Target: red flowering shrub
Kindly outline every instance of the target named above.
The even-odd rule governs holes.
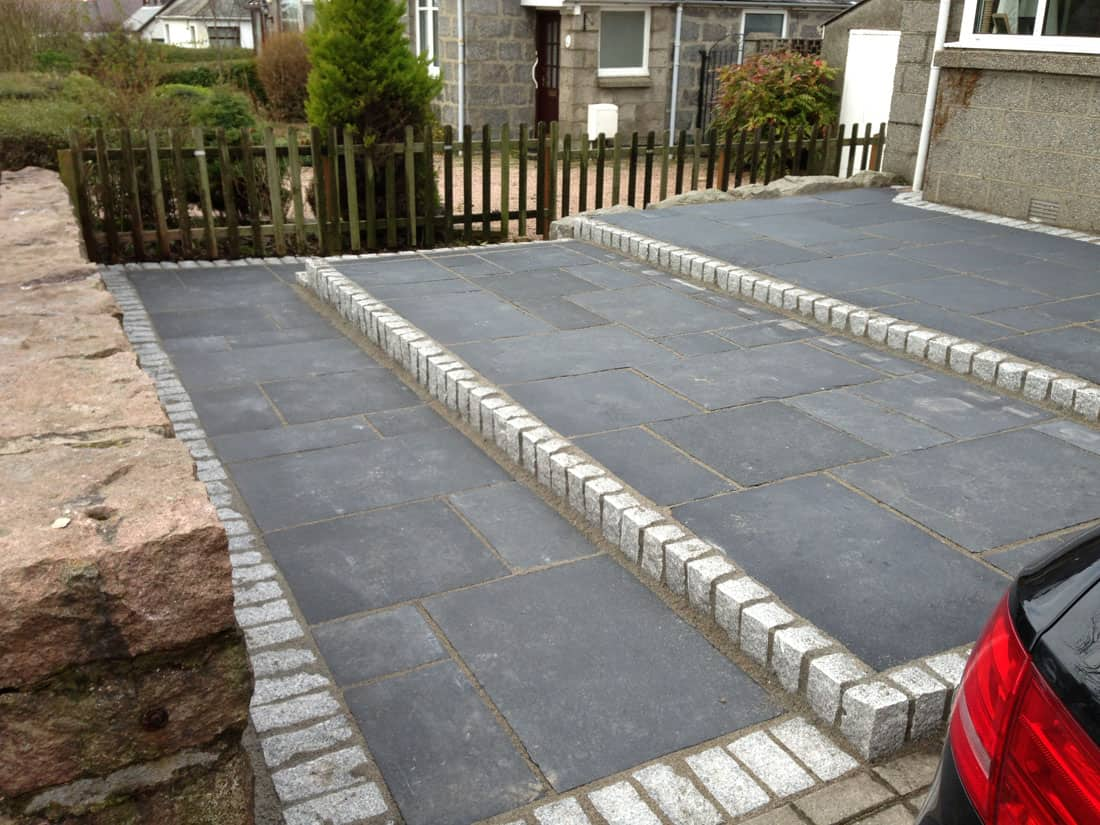
[[[831,84],[838,71],[817,57],[785,51],[754,55],[741,64],[727,67],[720,71],[720,83],[713,124],[720,129],[753,129],[768,126],[803,130],[811,125],[830,125],[837,120],[837,95]]]

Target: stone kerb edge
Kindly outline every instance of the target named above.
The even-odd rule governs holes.
[[[821,630],[788,609],[768,590],[734,565],[721,550],[703,541],[637,494],[567,439],[558,434],[418,328],[321,259],[313,259],[297,278],[408,372],[430,394],[567,504],[600,532],[639,572],[686,599],[692,608],[716,622],[748,657],[774,673],[785,689],[806,699],[820,718],[839,728],[864,757],[882,757],[940,728],[946,718],[949,701],[961,677],[961,667],[936,670],[929,662],[951,656],[965,663],[965,652],[953,651],[903,666],[908,678],[897,680],[893,671],[879,675]]]
[[[379,774],[357,739],[358,732],[337,700],[336,684],[309,645],[307,629],[293,612],[269,553],[242,514],[234,510],[227,472],[209,444],[190,399],[164,349],[159,344],[149,316],[132,284],[120,269],[101,268],[103,280],[124,313],[123,326],[143,370],[154,380],[159,398],[167,410],[177,438],[187,446],[228,537],[237,620],[244,633],[256,682],[249,712],[288,825],[311,825],[341,812],[341,822],[358,821],[386,813],[390,807],[378,783],[362,776]]]
[[[917,360],[926,361],[961,375],[968,375],[999,390],[1023,397],[1027,401],[1048,403],[1065,413],[1093,423],[1100,421],[1100,385],[979,343],[959,338],[810,290],[737,266],[583,216],[573,216],[556,231],[572,231],[574,238],[621,252],[682,277],[690,278],[750,300],[801,315],[835,332],[869,340]]]

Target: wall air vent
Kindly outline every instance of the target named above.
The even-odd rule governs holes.
[[[1041,223],[1053,223],[1057,222],[1060,205],[1056,202],[1035,199],[1031,199],[1029,204],[1028,219],[1030,221]]]

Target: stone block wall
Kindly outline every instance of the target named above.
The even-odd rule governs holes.
[[[252,688],[252,675],[234,613],[226,536],[186,449],[177,441],[151,381],[139,368],[119,322],[121,314],[94,269],[82,261],[67,193],[55,174],[42,169],[5,173],[0,186],[0,794],[0,824],[116,825],[142,823],[182,825],[250,825],[252,821],[252,769],[241,745]]]
[[[1056,204],[1055,224],[1092,233],[1100,233],[1100,111],[1100,56],[1051,56],[1054,66],[1045,66],[1042,56],[1030,56],[1026,62],[1008,53],[953,50],[943,58],[954,65],[943,67],[926,174],[925,196],[933,201],[1026,220],[1032,199]],[[1075,74],[1053,73],[1075,69]]]

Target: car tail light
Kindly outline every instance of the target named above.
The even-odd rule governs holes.
[[[1000,602],[972,653],[965,670],[950,723],[949,740],[959,776],[980,818],[989,825],[1091,825],[1100,822],[1100,749],[1080,727],[1034,667],[1015,630],[1006,598]]]

